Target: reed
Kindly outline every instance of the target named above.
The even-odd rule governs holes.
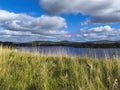
[[[67,55],[63,56],[44,55],[37,53],[33,53],[22,51],[21,52],[14,49],[12,49],[0,47],[0,90],[119,90],[120,88],[120,63],[119,59],[114,58],[114,60],[110,60],[106,57],[105,59],[101,59],[84,57],[68,57]]]

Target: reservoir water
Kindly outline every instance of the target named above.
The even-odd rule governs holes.
[[[118,56],[116,57],[120,57],[120,48],[76,48],[72,47],[60,46],[38,46],[34,47],[17,47],[18,50],[25,50],[31,52],[38,52],[44,54],[59,55],[57,56],[61,55],[76,56],[86,56],[90,57],[103,58],[107,56],[107,57],[112,58]]]

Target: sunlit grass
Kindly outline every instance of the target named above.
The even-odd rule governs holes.
[[[119,90],[120,88],[120,62],[118,58],[114,58],[114,60],[110,60],[106,57],[105,59],[94,59],[86,57],[68,57],[67,55],[63,56],[43,55],[38,53],[20,52],[14,49],[5,48],[1,47],[0,50],[0,90]]]

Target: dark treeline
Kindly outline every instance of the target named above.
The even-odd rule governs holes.
[[[107,43],[101,43],[87,42],[83,43],[75,42],[70,42],[66,41],[58,42],[42,41],[36,41],[34,42],[20,43],[6,42],[0,42],[1,45],[4,46],[11,46],[15,47],[20,46],[18,47],[23,46],[67,46],[79,48],[120,48],[120,43],[119,42],[117,43],[118,42],[110,43],[105,42]]]

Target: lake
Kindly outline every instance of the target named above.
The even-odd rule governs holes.
[[[31,52],[38,52],[44,54],[58,55],[62,55],[75,56],[86,56],[90,57],[103,58],[106,56],[110,58],[116,57],[114,56],[120,57],[120,48],[78,48],[63,46],[37,46],[35,47],[17,47],[18,50],[25,50]]]

